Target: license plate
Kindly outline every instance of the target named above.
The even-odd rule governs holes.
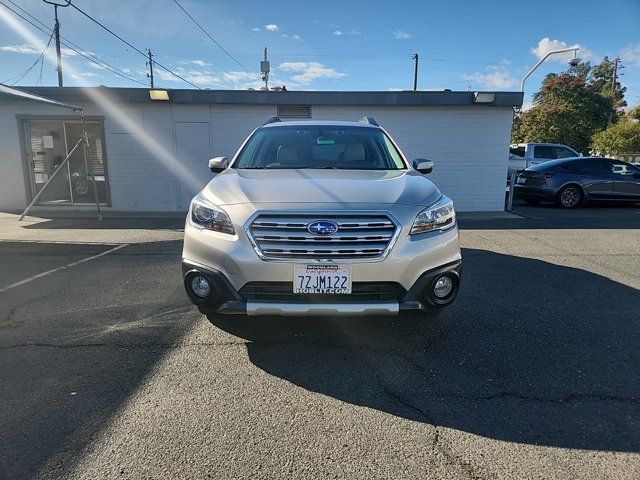
[[[517,182],[519,184],[526,184],[526,178],[520,177],[518,177]]]
[[[294,272],[293,293],[302,294],[351,294],[351,272],[349,266],[335,265],[295,265]]]

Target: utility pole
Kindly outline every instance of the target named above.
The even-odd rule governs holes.
[[[264,60],[260,62],[260,66],[262,75],[262,79],[264,80],[265,84],[265,91],[269,91],[268,86],[268,81],[270,70],[270,63],[267,58],[268,51],[267,53],[267,47],[265,47],[264,50]]]
[[[55,3],[54,1],[46,0],[42,0],[46,3],[54,6],[54,10],[55,22],[54,30],[56,45],[57,66],[58,82],[58,87],[63,87],[62,63],[61,58],[60,35],[60,24],[58,18],[58,7],[66,7],[70,5],[70,0],[66,0],[64,4]]]
[[[415,61],[414,68],[414,74],[413,91],[417,91],[418,68],[419,57],[419,53],[414,53],[411,58]]]
[[[152,53],[150,49],[147,49],[148,57],[148,62],[146,62],[149,67],[149,72],[147,76],[150,80],[150,88],[154,90],[154,81],[153,66]]]
[[[620,57],[616,57],[614,60],[614,67],[612,76],[611,91],[610,93],[612,106],[609,116],[608,122],[608,126],[610,126],[612,122],[613,113],[615,109],[615,95],[617,83],[617,78],[618,64],[620,61]]]

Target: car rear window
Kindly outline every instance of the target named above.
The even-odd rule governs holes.
[[[510,150],[510,155],[524,158],[525,156],[525,147],[523,146],[520,146],[516,147],[511,147]]]
[[[562,165],[562,169],[570,172],[579,173],[611,173],[610,169],[605,161],[601,159],[582,159],[568,162]]]

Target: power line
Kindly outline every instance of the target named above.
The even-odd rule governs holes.
[[[177,0],[172,0],[193,22],[201,31],[231,59],[244,70],[248,73],[257,75],[256,73],[252,72],[245,67],[206,31],[195,19]]]
[[[445,86],[456,84],[464,83],[468,83],[469,81],[467,78],[466,80],[454,81],[440,84],[429,87],[426,88],[426,90],[435,88]]]
[[[123,71],[90,53],[86,51],[73,42],[61,36],[65,40],[60,42],[66,47],[82,57],[103,67],[111,72],[124,78],[142,85],[146,87],[147,84],[128,75]],[[44,28],[36,24],[0,0],[0,4],[31,25],[35,28],[46,34],[53,35],[53,30],[48,27],[45,23],[41,21],[19,6],[15,4],[12,0],[7,0],[10,2],[27,15],[44,27]]]
[[[147,54],[133,45],[122,37],[114,32],[103,24],[81,9],[74,4],[70,3],[70,5],[80,13],[117,38],[138,53],[146,58],[147,58]],[[161,64],[154,60],[155,65],[166,71],[176,77],[180,79],[184,82],[198,89],[202,89],[199,86],[189,81],[183,77]]]
[[[101,59],[81,47],[67,38],[61,35],[62,43],[64,46],[74,51],[79,55],[102,66],[106,67],[106,69],[122,77],[145,86],[147,84],[129,75],[124,71]],[[51,28],[46,24],[15,3],[13,0],[7,0],[32,19],[44,27],[47,31]],[[88,56],[92,58],[87,58]]]
[[[14,82],[13,80],[12,85],[14,85],[24,78],[28,74],[29,74],[34,67],[42,60],[46,51],[49,47],[51,43],[53,36],[53,32],[52,32],[46,45],[42,52],[38,56],[31,66],[28,67],[23,73],[13,77],[1,82],[0,83],[6,83],[14,78],[19,77]]]

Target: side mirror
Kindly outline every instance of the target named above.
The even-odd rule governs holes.
[[[209,160],[208,165],[210,170],[214,173],[220,173],[225,170],[229,166],[229,162],[227,157],[216,157]]]
[[[422,174],[428,174],[432,172],[435,164],[431,161],[426,159],[415,159],[413,162],[413,168],[417,171]]]

